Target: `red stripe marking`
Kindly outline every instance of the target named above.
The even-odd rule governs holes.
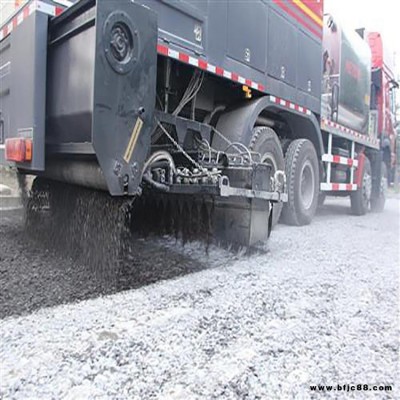
[[[334,155],[333,158],[333,162],[335,163],[339,163],[340,161],[340,157],[336,155]]]
[[[312,0],[307,0],[303,2],[306,3],[304,4],[316,14],[320,17],[323,18],[323,1],[317,0],[318,1]]]
[[[291,1],[292,4],[303,14],[307,21],[311,22],[312,24],[316,26],[316,28],[320,30],[321,29],[321,25],[316,21],[309,15],[297,4],[292,0]],[[304,4],[309,8],[310,8],[310,3],[306,3],[308,4]]]
[[[199,59],[198,62],[199,68],[204,69],[202,70],[207,70],[208,63],[205,61],[201,59]]]
[[[339,190],[339,184],[337,183],[332,183],[332,190]]]
[[[223,76],[223,72],[224,72],[223,68],[219,67],[216,67],[216,74],[219,75]]]
[[[284,99],[277,97],[274,96],[270,96],[270,101],[271,101],[281,106],[285,106],[285,107],[293,109],[293,106],[296,111],[301,112],[306,114],[307,112],[307,108],[297,105],[299,104],[292,103]],[[264,86],[260,85],[258,85],[260,91],[264,91]],[[275,98],[273,99],[271,99],[271,97]]]
[[[163,55],[168,56],[168,48],[165,46],[158,44],[157,47],[157,52]]]
[[[186,54],[179,52],[179,60],[183,62],[188,63],[189,61],[189,56]]]
[[[353,165],[353,160],[352,159],[348,159],[347,162],[348,165],[351,166]]]
[[[288,14],[291,16],[305,28],[310,32],[312,33],[320,39],[322,39],[322,32],[316,30],[305,21],[298,15],[288,7],[287,7],[283,1],[284,0],[274,0],[272,1]]]
[[[3,32],[3,37],[7,36],[10,32],[11,32],[8,27],[11,23],[12,29],[14,29],[18,26],[18,22],[21,17],[22,17],[22,21],[28,18],[30,14],[30,7],[32,3],[29,3],[25,5],[11,21],[1,29],[2,34]],[[60,7],[54,7],[55,13],[56,16],[60,15],[64,10],[64,8]]]
[[[26,6],[23,10],[23,19],[27,18],[29,15],[29,6]]]
[[[352,189],[352,184],[346,184],[346,190],[351,191]]]
[[[168,56],[168,52],[169,48],[166,46],[157,43],[157,52],[162,55]],[[245,79],[246,85],[250,87],[253,85],[257,85],[259,91],[265,91],[265,86],[256,83],[249,79]],[[201,59],[195,58],[197,62],[200,69],[207,70],[209,65],[207,61]],[[188,64],[190,56],[187,54],[178,51],[178,56],[179,60]],[[215,73],[220,76],[224,76],[224,69],[220,67],[216,66],[215,69]],[[231,80],[237,82],[239,79],[239,75],[235,73],[231,73]]]

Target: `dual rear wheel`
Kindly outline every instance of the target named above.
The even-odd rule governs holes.
[[[271,166],[271,177],[278,170],[284,170],[286,175],[288,196],[288,202],[274,205],[273,214],[272,226],[275,226],[279,220],[290,225],[306,225],[310,223],[316,211],[318,205],[319,183],[319,170],[317,154],[313,145],[308,139],[297,139],[293,141],[281,143],[277,135],[271,128],[265,127],[256,127],[253,131],[253,137],[250,146],[251,150],[261,153],[261,160]],[[285,157],[282,147],[287,151]]]
[[[370,209],[374,212],[382,212],[384,209],[387,195],[388,185],[388,170],[386,165],[383,161],[381,164],[379,182],[377,183],[379,186],[376,194],[373,194],[372,172],[371,163],[367,157],[365,157],[361,180],[361,184],[357,190],[351,194],[351,210],[354,215],[365,215]]]
[[[351,206],[351,210],[353,214],[359,216],[363,215],[367,213],[369,208],[371,199],[372,185],[371,164],[368,158],[365,156],[364,162],[361,179],[361,184],[356,191],[350,194]]]
[[[379,185],[379,189],[378,194],[376,197],[372,197],[371,200],[371,211],[376,212],[381,212],[384,210],[387,194],[389,183],[389,175],[387,166],[385,162],[381,162],[381,175]]]
[[[318,155],[312,142],[307,139],[280,139],[272,128],[264,126],[258,126],[253,129],[252,136],[249,146],[250,150],[260,153],[262,162],[270,165],[272,178],[277,170],[285,171],[288,202],[274,204],[272,218],[272,228],[280,221],[286,224],[299,226],[310,224],[316,212],[318,205],[323,203],[326,194],[320,191],[320,172]],[[361,180],[362,182],[357,191],[350,194],[352,213],[358,215],[364,215],[371,207],[371,211],[382,211],[384,207],[387,184],[387,172],[386,165],[382,164],[379,196],[371,197],[372,191],[372,174],[370,161],[366,157]]]
[[[281,221],[290,225],[305,225],[310,224],[315,214],[318,205],[319,185],[320,187],[318,158],[313,144],[308,139],[297,139],[291,142],[286,153],[285,162],[285,171],[287,180],[288,202],[284,204]]]
[[[284,139],[281,143],[276,133],[270,128],[258,127],[254,129],[251,150],[260,152],[262,161],[271,165],[272,177],[276,170],[280,169],[285,171],[287,182],[288,202],[275,205],[273,211],[273,227],[280,221],[289,225],[307,225],[312,221],[318,206],[322,204],[325,198],[325,193],[320,192],[319,168],[318,157],[314,145],[308,139],[298,139],[291,141]],[[350,194],[352,214],[362,216],[370,210],[374,212],[382,212],[384,208],[387,194],[388,182],[388,172],[385,162],[381,163],[381,171],[377,194],[373,197],[372,188],[372,170],[370,160],[365,157],[361,180],[358,190]]]

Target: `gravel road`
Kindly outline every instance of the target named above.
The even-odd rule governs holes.
[[[213,247],[205,255],[203,246],[193,243],[182,246],[167,238],[137,242],[136,247],[138,257],[128,256],[123,269],[112,279],[98,276],[91,271],[36,245],[23,234],[21,211],[2,211],[0,218],[0,326],[1,338],[0,361],[0,398],[37,399],[225,399],[400,398],[399,353],[399,240],[400,200],[389,199],[385,213],[356,217],[350,216],[348,199],[327,200],[312,225],[299,228],[280,225],[273,233],[265,253],[248,256],[235,254]],[[308,386],[316,384],[370,384],[393,385],[393,392],[313,393]]]

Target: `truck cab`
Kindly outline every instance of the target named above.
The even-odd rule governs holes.
[[[377,131],[383,153],[383,160],[387,168],[389,184],[393,182],[396,162],[396,90],[399,86],[395,79],[394,66],[394,61],[390,53],[385,46],[381,34],[377,32],[367,32],[366,39],[371,49],[372,59],[372,69],[371,76],[372,80],[371,87],[371,110],[376,111],[377,119],[376,123],[377,127]]]

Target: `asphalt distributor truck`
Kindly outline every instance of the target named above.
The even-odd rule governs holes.
[[[32,191],[55,185],[91,189],[95,193],[106,193],[110,205],[122,198],[134,199],[133,208],[146,195],[154,199],[144,204],[156,220],[181,218],[185,226],[209,219],[208,228],[214,237],[240,246],[255,246],[265,240],[278,220],[294,225],[310,224],[320,200],[325,194],[350,196],[353,213],[363,215],[371,208],[379,211],[384,207],[387,176],[393,154],[392,93],[395,85],[393,73],[384,58],[380,36],[344,31],[332,17],[323,13],[323,1],[314,1],[144,0],[81,0],[75,3],[31,0],[18,9],[0,28],[0,104],[1,156],[5,162],[14,164],[20,173],[37,175]],[[193,223],[189,217],[190,202],[196,205],[198,219]],[[369,42],[374,45],[372,58]],[[73,207],[84,206],[82,200]]]

